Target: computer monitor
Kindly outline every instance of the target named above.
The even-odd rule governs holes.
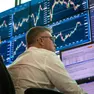
[[[84,12],[74,16],[72,16],[69,18],[57,21],[57,22],[50,24],[47,25],[47,27],[51,28],[53,32],[52,33],[55,38],[56,38],[55,42],[56,46],[56,50],[58,51],[63,49],[63,50],[79,46],[80,45],[86,44],[90,42],[91,42],[91,35],[90,24],[89,11],[84,11]]]
[[[2,41],[7,39],[11,37],[11,26],[12,22],[11,19],[11,15],[7,14],[9,15],[0,15],[0,40]]]
[[[85,78],[94,76],[94,62],[93,64],[94,60],[94,44],[90,44],[86,45],[76,48],[64,51],[61,51],[60,55],[61,55],[62,64],[63,62],[67,70],[70,74],[73,79],[76,80],[84,79]]]
[[[69,73],[72,78],[72,79],[76,80],[79,85],[85,90],[88,92],[89,92],[89,94],[93,94],[94,92],[94,43],[90,43],[92,44],[89,44],[76,48],[64,51],[61,51],[60,53],[61,59],[63,64],[64,62],[65,67]],[[91,91],[93,93],[90,93]]]
[[[10,41],[6,41],[8,40],[4,41],[0,43],[0,56],[2,56],[4,64],[6,65],[10,64],[11,61],[10,56],[10,44],[11,46]]]
[[[31,2],[32,6],[31,4],[30,10],[30,15],[31,27],[38,26],[43,26],[49,23],[50,21],[49,13],[48,8],[49,10],[48,4],[49,6],[48,1],[49,0],[42,0],[42,1],[35,4],[32,4],[32,2]]]
[[[48,10],[50,13],[50,20],[53,22],[66,18],[79,13],[87,9],[88,9],[88,0],[45,0],[49,2],[48,5],[49,6]]]
[[[11,58],[12,62],[21,54],[25,51],[27,47],[26,46],[26,36],[25,38],[26,34],[22,34],[18,36],[15,36],[13,40],[12,39],[12,43],[11,47],[12,45],[11,52]]]

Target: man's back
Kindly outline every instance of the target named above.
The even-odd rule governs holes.
[[[27,88],[31,87],[32,89],[32,87],[43,88],[47,88],[54,89],[56,87],[57,89],[65,94],[86,94],[82,89],[78,86],[76,82],[72,80],[68,73],[65,69],[64,66],[60,60],[55,54],[55,53],[44,49],[33,47],[31,47],[17,59],[12,66],[8,67],[10,68],[8,69],[10,73],[13,80],[16,91],[17,94],[24,94],[24,92]]]
[[[8,68],[9,72],[10,73],[14,83],[14,85],[16,89],[17,94],[23,94],[24,90],[27,88],[32,87],[47,88],[54,88],[53,84],[49,81],[49,79],[45,73],[44,69],[45,67],[45,60],[47,56],[50,53],[48,53],[49,51],[42,49],[38,50],[37,48],[32,47],[32,48],[28,50],[20,56],[18,58],[13,64],[13,65]],[[52,51],[50,54],[53,53]]]

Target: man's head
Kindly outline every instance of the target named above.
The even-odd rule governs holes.
[[[55,45],[53,41],[53,38],[51,34],[51,30],[45,27],[39,26],[38,26],[31,28],[27,33],[27,38],[26,36],[27,42],[27,47],[34,46],[39,48],[43,48],[51,51],[55,51]]]

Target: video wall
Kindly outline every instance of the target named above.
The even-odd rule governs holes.
[[[53,31],[52,35],[56,37],[56,41],[55,42],[57,46],[56,47],[56,51],[60,52],[59,51],[68,49],[80,46],[83,46],[84,44],[88,44],[93,42],[94,40],[94,32],[93,28],[94,14],[94,9],[93,4],[94,6],[94,1],[92,0],[41,0],[38,2],[34,3],[33,0],[16,7],[1,13],[0,14],[0,54],[3,57],[5,65],[9,65],[10,64],[22,53],[26,50],[26,41],[25,37],[26,33],[31,27],[38,26],[43,26],[51,28]]]
[[[78,9],[73,11],[78,11],[77,13],[63,19],[58,21],[53,25],[54,24],[49,25],[53,30],[53,35],[56,37],[57,51],[60,51],[60,57],[62,62],[65,66],[66,69],[72,78],[73,79],[77,81],[77,82],[81,87],[84,90],[89,94],[93,94],[94,92],[94,68],[93,70],[94,62],[94,56],[93,58],[94,52],[94,0],[82,0],[82,1],[82,2],[78,4],[77,2],[77,4],[73,1],[78,1],[79,3],[81,0],[73,0],[68,1],[70,2],[69,5],[74,4],[70,1],[72,1],[74,2],[75,6],[79,5]],[[80,6],[83,6],[82,11],[81,10],[79,11]]]
[[[51,15],[52,19],[52,23],[47,25],[49,26],[47,27],[49,27],[53,30],[53,34],[56,38],[56,43],[57,47],[56,49],[57,51],[62,50],[68,49],[74,47],[88,43],[92,41],[91,36],[90,14],[90,10],[89,3],[91,3],[87,0],[51,0],[52,2],[51,1],[52,6],[51,4],[52,16]]]
[[[31,2],[27,2],[29,3],[26,3],[22,5],[16,7],[1,13],[0,16],[0,54],[3,58],[5,65],[10,65],[20,54],[26,50],[26,40],[25,38],[26,32],[30,27],[30,19],[29,14]]]

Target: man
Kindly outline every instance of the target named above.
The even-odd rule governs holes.
[[[71,79],[68,73],[65,69],[63,64],[59,58],[58,58],[54,52],[55,52],[55,47],[53,38],[49,29],[44,27],[38,26],[37,27],[31,28],[27,33],[27,48],[28,48],[23,54],[18,57],[12,65],[8,69],[13,80],[14,85],[16,90],[16,94],[24,94],[24,92],[27,88],[31,87],[44,88],[48,88],[52,89],[57,88],[59,91],[64,93],[65,94],[86,94],[77,84],[76,82]]]

